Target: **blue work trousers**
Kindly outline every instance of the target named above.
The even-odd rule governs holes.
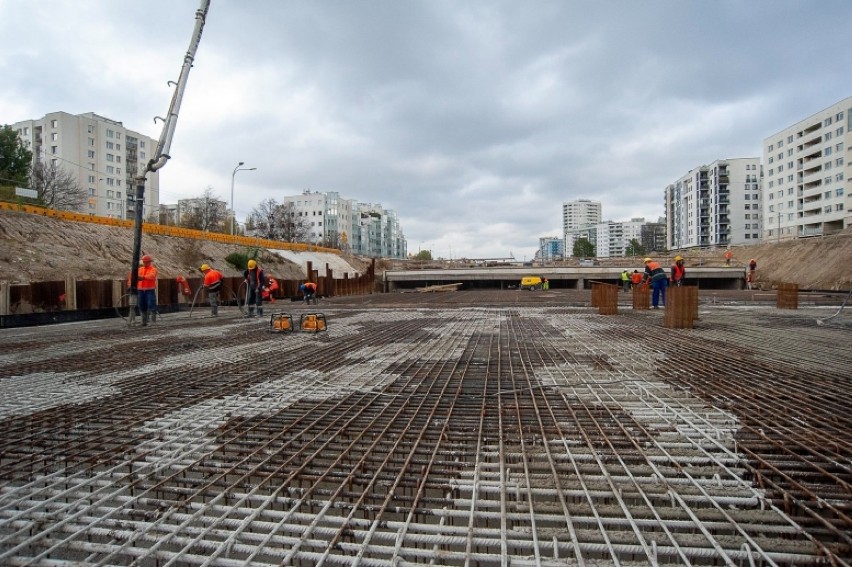
[[[665,278],[660,278],[651,281],[652,289],[652,304],[654,308],[658,308],[660,297],[662,298],[662,305],[666,305],[666,289],[669,281]]]

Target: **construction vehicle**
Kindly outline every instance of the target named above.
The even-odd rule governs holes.
[[[543,287],[543,281],[541,277],[537,276],[524,276],[521,281],[520,288],[522,290],[541,290]]]

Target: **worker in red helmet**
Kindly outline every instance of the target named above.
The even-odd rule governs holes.
[[[153,264],[152,256],[147,254],[142,256],[141,261],[142,265],[138,267],[137,300],[142,319],[142,325],[147,327],[149,320],[149,315],[156,322],[157,303],[156,298],[157,276],[158,270]]]

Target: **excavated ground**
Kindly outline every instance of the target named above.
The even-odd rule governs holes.
[[[633,311],[622,304],[617,315],[600,315],[588,306],[589,292],[555,290],[536,293],[497,290],[425,294],[390,294],[324,300],[320,306],[284,305],[297,324],[302,314],[323,313],[327,332],[270,333],[270,320],[244,319],[233,306],[216,319],[197,311],[168,314],[144,330],[119,319],[0,332],[0,565],[403,565],[558,566],[577,565],[848,565],[852,554],[852,420],[847,405],[852,398],[850,316],[838,297],[806,296],[797,310],[781,310],[745,291],[702,296],[695,329],[663,328],[663,311]]]

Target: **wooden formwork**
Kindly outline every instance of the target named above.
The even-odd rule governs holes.
[[[776,307],[780,309],[798,309],[798,284],[792,283],[780,283],[777,285],[776,302]]]
[[[634,310],[650,310],[651,291],[649,286],[641,285],[634,285],[632,292],[632,305]]]
[[[676,286],[668,289],[664,319],[664,326],[668,328],[693,328],[693,324],[697,313],[698,295],[696,286],[684,286],[678,287]]]
[[[618,308],[618,300],[619,286],[614,284],[598,283],[592,283],[592,307],[598,307],[599,314],[608,315],[617,314]]]

